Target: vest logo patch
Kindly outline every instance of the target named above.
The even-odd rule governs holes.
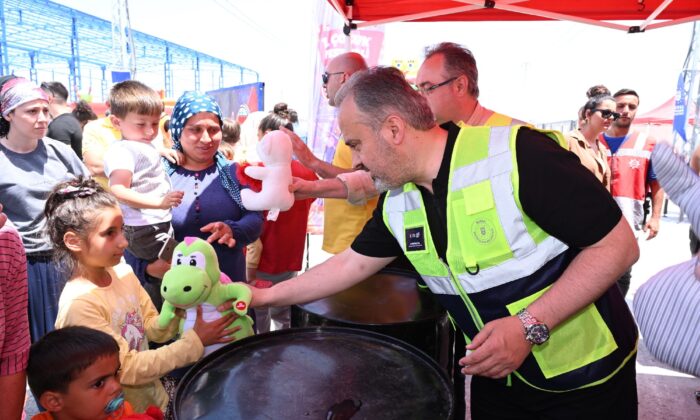
[[[475,239],[479,242],[485,244],[491,242],[494,238],[495,234],[495,230],[492,224],[487,220],[482,219],[474,222],[471,227],[471,231]]]
[[[640,168],[641,164],[639,160],[635,159],[631,159],[629,162],[629,167],[632,169],[636,169]]]
[[[421,225],[420,227],[410,228],[405,230],[405,235],[406,251],[421,251],[426,249],[424,229]]]

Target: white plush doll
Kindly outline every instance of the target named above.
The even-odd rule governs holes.
[[[276,220],[279,211],[285,211],[290,209],[294,203],[294,194],[288,190],[292,182],[291,164],[292,154],[292,147],[290,137],[281,131],[276,130],[268,133],[261,139],[257,146],[257,152],[264,166],[249,166],[245,168],[245,174],[254,179],[262,181],[262,187],[260,192],[255,192],[250,189],[241,189],[241,196],[242,202],[246,209],[256,211],[269,210],[267,220]]]

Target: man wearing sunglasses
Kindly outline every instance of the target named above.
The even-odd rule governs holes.
[[[600,134],[599,139],[606,147],[609,153],[608,162],[611,172],[611,192],[637,237],[648,231],[647,240],[652,239],[658,235],[664,193],[652,168],[651,155],[657,141],[643,133],[630,129],[639,105],[639,97],[636,91],[629,89],[621,89],[613,95],[616,102],[616,110],[619,116],[612,124],[608,132]],[[629,289],[631,280],[631,267],[618,281],[624,297]],[[645,215],[644,203],[648,191],[651,195],[651,216],[644,222]]]
[[[335,254],[347,249],[371,215],[377,203],[377,198],[365,200],[359,205],[353,205],[341,199],[327,199],[324,204],[324,233],[322,249],[327,252]],[[332,163],[328,163],[315,156],[304,142],[293,132],[282,128],[291,138],[295,155],[302,164],[313,171],[324,180],[333,180],[340,183],[335,177],[352,172],[354,168],[351,151],[341,138],[338,142]],[[334,98],[337,92],[353,73],[367,69],[366,61],[359,53],[349,52],[340,55],[331,60],[322,76],[323,88],[326,94],[330,106],[335,106]]]
[[[455,43],[443,42],[426,49],[425,59],[417,73],[416,88],[427,100],[438,124],[444,124],[448,122],[472,126],[506,126],[514,124],[527,124],[523,122],[485,108],[479,102],[478,70],[474,56],[468,48]],[[296,180],[294,186],[297,199],[316,197],[346,198],[350,204],[363,205],[368,198],[374,197],[382,191],[377,191],[370,174],[366,171],[356,171],[333,178],[315,181]],[[323,73],[329,82],[332,73]],[[329,87],[329,104],[332,96]]]

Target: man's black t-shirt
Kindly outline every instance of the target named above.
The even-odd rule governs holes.
[[[562,147],[542,133],[523,127],[518,133],[516,141],[516,155],[518,167],[520,200],[525,213],[545,231],[573,248],[582,248],[598,242],[614,228],[622,216],[619,208],[609,193],[595,177],[580,162],[577,156]],[[447,190],[451,157],[460,128],[449,122],[441,127],[448,130],[447,143],[438,175],[433,181],[433,194],[419,186],[426,210],[429,226],[438,254],[444,259],[447,246],[446,215]],[[384,223],[382,213],[385,194],[383,194],[371,218],[351,246],[354,251],[366,256],[379,257],[390,257],[402,255],[402,249]]]
[[[55,117],[48,127],[47,137],[60,141],[70,146],[75,152],[78,157],[82,159],[82,127],[76,117],[70,113],[65,113]]]

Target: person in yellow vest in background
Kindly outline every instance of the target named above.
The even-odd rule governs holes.
[[[338,292],[364,280],[402,254],[408,258],[469,342],[460,361],[463,373],[471,375],[471,419],[536,418],[637,418],[635,359],[638,336],[634,320],[615,282],[619,275],[637,260],[639,251],[634,235],[608,191],[567,149],[561,133],[541,131],[518,125],[498,127],[461,127],[455,124],[437,125],[425,97],[408,85],[399,69],[375,68],[353,75],[335,96],[343,139],[374,178],[378,190],[386,189],[373,215],[350,248],[296,278],[265,289],[253,289],[252,307],[286,305],[312,301]],[[423,91],[454,77],[452,84],[468,84],[467,76],[447,73],[445,79],[429,80]]]
[[[604,145],[611,173],[610,192],[618,204],[637,237],[641,236],[642,232],[648,232],[646,240],[654,239],[659,231],[664,192],[656,178],[652,167],[651,154],[656,144],[656,140],[645,133],[630,129],[639,105],[639,97],[636,91],[629,89],[621,89],[612,96],[616,102],[616,112],[620,115],[612,124],[607,132],[599,134],[598,140]],[[630,288],[632,267],[631,267],[617,281],[624,297]],[[645,222],[644,202],[648,192],[651,196],[651,214]]]
[[[523,122],[485,108],[479,102],[478,69],[475,58],[469,49],[456,43],[444,42],[426,49],[425,59],[418,71],[416,83],[419,92],[425,96],[439,126],[449,122],[472,126],[506,126],[514,124],[524,124]],[[370,173],[365,170],[340,174],[335,178],[330,178],[314,181],[295,179],[293,189],[298,200],[310,197],[331,198],[346,198],[350,204],[363,205],[368,200],[381,192],[375,189]]]
[[[326,199],[324,205],[324,233],[322,249],[327,252],[336,254],[347,249],[370,217],[377,203],[377,198],[366,200],[360,205],[353,205],[341,199]],[[298,135],[292,131],[282,128],[291,138],[295,156],[305,166],[313,171],[320,177],[326,179],[333,179],[340,174],[355,171],[350,150],[341,139],[337,145],[332,163],[328,163],[316,157]],[[330,106],[336,106],[334,100],[336,93],[352,74],[368,68],[364,59],[359,53],[350,52],[339,55],[331,60],[322,76],[323,86]]]

